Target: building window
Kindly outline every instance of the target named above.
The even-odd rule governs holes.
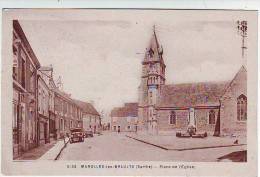
[[[152,104],[152,91],[149,92],[150,99],[149,100],[150,104]]]
[[[60,122],[60,129],[63,130],[63,119],[61,119]]]
[[[18,53],[17,49],[13,44],[13,78],[14,80],[18,80]]]
[[[26,60],[22,59],[21,64],[22,68],[21,66],[21,84],[23,88],[25,88],[25,84],[26,78],[25,76],[26,72],[25,65],[25,61]]]
[[[13,143],[16,144],[17,144],[19,140],[18,139],[18,128],[17,130],[18,126],[18,122],[17,117],[18,119],[18,113],[19,109],[18,105],[13,103]]]
[[[70,128],[72,128],[73,127],[73,123],[71,119],[70,124]]]
[[[176,112],[175,111],[171,111],[170,116],[170,124],[174,124],[175,126],[176,122]]]
[[[13,102],[13,128],[17,128],[18,126],[17,118],[18,116],[17,117],[18,108],[17,104],[14,104]]]
[[[116,126],[114,126],[114,131],[116,131]]]
[[[246,121],[247,119],[247,98],[246,96],[242,94],[243,95],[240,95],[237,99],[237,120],[240,121]]]
[[[67,128],[67,122],[68,121],[64,120],[64,130],[68,129]]]
[[[32,65],[31,64],[29,65],[30,71],[30,91],[33,92],[34,92],[34,86],[35,88],[34,83],[35,78],[34,75],[34,69]]]
[[[209,115],[209,124],[215,124],[215,111],[214,110],[210,110]]]

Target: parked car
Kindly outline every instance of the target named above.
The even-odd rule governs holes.
[[[91,137],[93,137],[93,131],[91,130],[86,130],[84,135],[85,135],[86,138]]]
[[[80,128],[73,128],[75,129],[71,129],[70,132],[70,143],[79,142],[84,142],[84,133],[82,129]]]

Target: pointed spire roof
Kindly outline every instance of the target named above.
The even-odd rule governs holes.
[[[144,61],[162,61],[162,63],[164,63],[163,61],[162,54],[163,50],[162,52],[162,46],[159,45],[161,44],[159,44],[155,28],[155,25],[153,28],[153,33],[148,46],[150,47],[146,48],[146,53]]]
[[[149,48],[155,49],[159,49],[160,45],[159,47],[159,44],[156,33],[155,28],[155,24],[153,27],[153,34],[150,41],[150,45]]]

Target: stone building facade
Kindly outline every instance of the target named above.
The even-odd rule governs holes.
[[[13,113],[12,120],[13,142],[13,158],[15,159],[22,155],[25,152],[56,139],[60,137],[61,134],[65,134],[70,132],[70,128],[79,127],[83,127],[82,120],[83,112],[81,107],[67,94],[56,87],[53,77],[53,70],[52,66],[41,66],[39,61],[30,45],[22,28],[18,20],[13,20],[13,41],[12,45],[13,53],[13,70],[12,74],[13,82],[13,97],[12,108]]]
[[[90,103],[77,100],[75,100],[76,103],[81,106],[81,107],[83,111],[83,116],[82,118],[83,122],[83,126],[84,130],[92,130],[94,134],[95,133],[99,133],[102,129],[101,122],[101,117],[100,115],[94,106]]]
[[[50,142],[49,133],[49,98],[49,88],[46,81],[47,79],[45,75],[40,72],[38,72],[38,86],[37,90],[38,100],[38,134],[39,144],[42,145]]]
[[[83,111],[81,107],[72,99],[70,95],[58,89],[55,89],[54,92],[55,95],[54,100],[54,105],[56,121],[55,123],[56,127],[57,137],[60,138],[64,135],[68,134],[70,133],[70,129],[75,128],[83,127],[82,119],[83,117]]]
[[[246,88],[247,82],[247,72],[245,67],[241,67],[241,68],[234,78],[229,84],[226,89],[223,95],[220,99],[220,129],[223,135],[224,134],[245,134],[247,129],[247,86]]]
[[[246,92],[247,84],[247,72],[245,67],[243,65],[231,81],[219,82],[183,83],[185,84],[165,84],[165,69],[166,67],[164,63],[162,46],[160,46],[155,31],[146,51],[145,57],[142,63],[142,70],[141,83],[139,87],[138,121],[138,128],[141,132],[144,130],[152,134],[156,134],[161,131],[186,131],[189,125],[194,126],[198,132],[207,132],[208,134],[217,136],[231,134],[246,134],[247,104],[247,96]]]
[[[111,131],[118,132],[118,131],[123,132],[135,132],[137,131],[138,109],[138,103],[125,103],[124,107],[120,107],[114,108],[111,112]]]
[[[14,19],[13,24],[13,71],[12,75],[13,79],[13,119],[12,123],[13,129],[13,152],[14,158],[20,155],[24,152],[32,148],[37,146],[37,97],[36,93],[37,81],[37,69],[40,68],[40,64],[31,47],[18,21]]]
[[[57,140],[57,135],[56,124],[55,107],[54,101],[55,97],[55,95],[54,91],[56,88],[56,86],[52,76],[52,72],[51,75],[51,76],[49,80],[49,131],[50,141]]]

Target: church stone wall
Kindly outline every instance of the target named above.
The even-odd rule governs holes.
[[[219,110],[217,109],[197,109],[195,110],[196,124],[197,132],[206,132],[210,135],[213,135],[214,133],[217,120],[218,114],[219,114]],[[214,110],[215,112],[215,124],[209,124],[209,114],[210,110]]]
[[[170,124],[170,118],[171,110],[158,110],[157,113],[158,122],[158,126],[159,130],[167,131],[170,130],[178,130],[185,131],[187,130],[188,122],[189,113],[188,110],[175,110],[176,114],[176,124]]]
[[[247,79],[246,70],[242,68],[231,83],[230,87],[228,88],[226,92],[221,99],[221,110],[220,125],[221,135],[232,135],[230,134],[239,135],[246,135],[247,127],[247,122],[245,121],[238,121],[237,118],[237,98],[243,93],[246,97],[247,95]]]
[[[177,131],[181,131],[185,132],[187,130],[189,118],[189,111],[188,109],[186,110],[174,110],[176,113],[176,124],[170,124],[170,118],[171,110],[159,110],[157,111],[158,125],[159,130],[166,131],[174,130]],[[217,118],[219,112],[218,109],[213,109],[215,111],[215,124],[209,124],[209,119],[208,114],[209,116],[209,111],[212,110],[212,109],[195,109],[196,122],[197,130],[198,132],[202,132],[206,131],[209,135],[213,135],[214,134]]]

